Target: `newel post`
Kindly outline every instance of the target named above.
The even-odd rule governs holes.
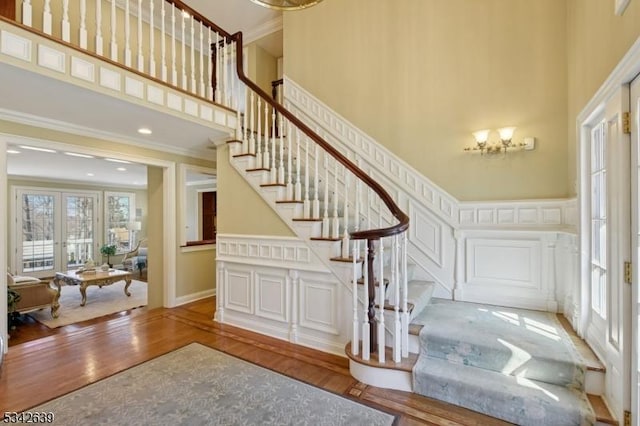
[[[367,256],[368,282],[364,284],[368,286],[368,318],[370,326],[369,330],[370,340],[370,352],[376,352],[377,348],[377,322],[375,312],[375,276],[374,271],[375,249],[375,240],[367,239]]]

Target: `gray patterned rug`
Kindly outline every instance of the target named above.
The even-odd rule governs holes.
[[[394,416],[257,366],[196,343],[191,344],[31,409],[38,412],[54,412],[57,425],[275,425],[390,425],[394,423]]]

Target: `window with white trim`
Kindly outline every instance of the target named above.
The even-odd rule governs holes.
[[[135,214],[135,194],[123,192],[105,192],[105,198],[104,203],[105,211],[104,215],[105,221],[105,244],[116,246],[116,253],[121,254],[129,251],[133,249],[134,228]]]
[[[606,122],[604,121],[594,127],[591,132],[591,165],[590,170],[591,184],[591,309],[605,320],[607,315],[606,305],[607,301],[607,202],[606,137]]]

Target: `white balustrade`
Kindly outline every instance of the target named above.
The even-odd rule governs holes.
[[[308,219],[310,216],[310,206],[309,181],[310,178],[309,173],[310,173],[309,166],[309,138],[305,136],[306,143],[305,150],[305,184],[304,186],[305,192],[303,204],[303,217]]]
[[[263,133],[264,139],[264,147],[263,154],[262,167],[266,169],[271,169],[269,145],[269,105],[265,100],[264,109],[264,135]]]
[[[265,166],[263,161],[262,144],[262,138],[261,115],[261,97],[258,96],[257,101],[257,126],[252,130],[256,133],[257,137],[257,141],[256,146],[257,149],[256,154],[256,168],[264,168]],[[252,93],[252,100],[253,98],[253,92]],[[253,109],[253,102],[252,107]]]
[[[95,26],[96,30],[95,39],[95,53],[98,55],[103,55],[103,48],[102,25],[102,0],[95,0]]]
[[[155,59],[156,55],[155,46],[155,36],[154,13],[154,0],[149,0],[149,8],[150,12],[149,17],[149,75],[152,77],[156,77],[156,66]],[[161,38],[164,39],[164,31],[161,36]],[[164,15],[163,17],[163,25],[164,23]],[[162,1],[163,5],[166,2]]]
[[[69,0],[63,0],[63,12],[61,26],[61,32],[62,40],[66,42],[70,42],[70,33],[69,10]]]
[[[378,296],[377,300],[378,308],[377,335],[378,345],[378,360],[381,364],[385,362],[385,350],[386,346],[385,337],[385,321],[384,310],[386,297],[385,297],[384,268],[384,246],[382,238],[379,242],[379,250],[378,257],[379,263],[378,286]]]
[[[180,73],[181,77],[180,82],[180,86],[183,90],[187,90],[186,58],[186,35],[185,37],[186,29],[186,17],[184,12],[180,12],[181,22],[181,40],[180,59],[181,59],[180,66]]]
[[[32,26],[32,22],[33,20],[32,15],[33,11],[32,6],[30,0],[24,0],[22,4],[22,23],[26,26]]]
[[[125,33],[125,40],[124,61],[124,65],[130,67],[131,63],[132,56],[130,42],[130,0],[125,0],[125,25],[124,29]]]
[[[325,152],[324,159],[324,168],[325,172],[324,185],[324,197],[323,204],[324,206],[322,220],[322,238],[329,238],[330,234],[330,229],[329,212],[328,214],[329,206],[329,154]]]
[[[82,49],[87,49],[87,39],[88,37],[86,23],[86,0],[80,0],[80,17],[79,40],[79,44]]]
[[[117,62],[118,60],[118,47],[116,35],[117,27],[117,23],[116,2],[112,0],[111,4],[110,25],[110,59]],[[46,0],[47,2],[50,0]]]
[[[331,238],[335,239],[339,238],[339,228],[338,205],[339,201],[338,180],[338,170],[339,164],[336,159],[334,166],[334,182],[333,201],[332,228]]]
[[[197,90],[195,74],[195,18],[191,15],[190,24],[190,74],[190,84],[189,88],[192,93],[196,94]]]
[[[276,114],[274,108],[271,115],[271,133],[270,138],[271,144],[270,181],[272,183],[277,183],[277,178],[278,178],[277,174],[276,159],[276,139],[277,141],[276,132]]]

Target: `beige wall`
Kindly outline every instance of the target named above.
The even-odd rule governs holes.
[[[148,297],[147,305],[149,309],[163,306],[163,285],[164,277],[163,262],[153,260],[162,258],[164,234],[163,199],[163,170],[158,167],[148,167],[147,172],[147,178],[148,208],[155,214],[150,214],[148,218],[148,265],[147,269]],[[177,285],[176,294],[180,293],[180,289],[182,282],[178,280]],[[177,275],[180,276],[179,270]]]
[[[176,295],[178,297],[185,296],[198,293],[216,288],[216,267],[215,260],[216,252],[212,245],[210,249],[198,251],[178,251],[177,259],[177,266],[180,273],[178,277],[179,286]]]
[[[568,159],[569,175],[572,193],[575,194],[575,187],[577,163],[576,135],[577,117],[625,54],[640,35],[640,1],[632,0],[622,16],[616,16],[613,12],[613,1],[590,0],[568,0],[568,96],[569,136]]]
[[[217,149],[217,177],[218,181],[217,198],[217,214],[218,234],[272,235],[281,236],[293,236],[294,234],[272,209],[236,171],[230,164],[228,160],[228,146],[222,146]]]
[[[284,14],[284,72],[308,90],[453,195],[463,200],[478,200],[563,197],[569,194],[567,174],[567,127],[566,2],[557,0],[350,0],[346,1],[326,1],[304,11]],[[484,128],[496,129],[508,125],[517,126],[515,142],[530,135],[538,140],[535,151],[514,153],[502,158],[486,158],[463,152],[464,147],[473,143],[472,132]]]

